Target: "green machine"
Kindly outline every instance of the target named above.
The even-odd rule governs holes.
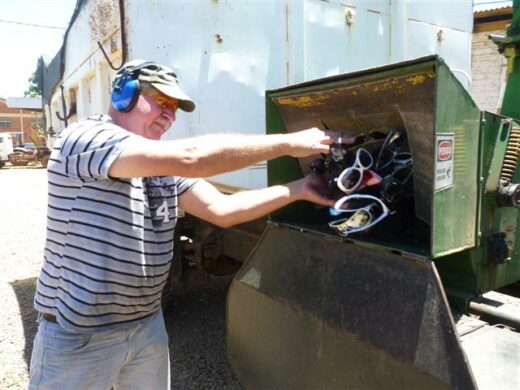
[[[413,191],[390,216],[369,230],[342,237],[329,228],[330,216],[327,209],[302,202],[285,208],[273,215],[259,242],[233,281],[228,296],[228,354],[237,377],[246,388],[365,389],[520,388],[520,316],[513,297],[509,303],[482,297],[483,293],[513,285],[520,280],[520,239],[517,228],[520,202],[518,159],[520,152],[520,123],[508,117],[481,112],[441,58],[430,56],[411,61],[312,81],[271,91],[266,94],[268,133],[281,133],[325,125],[351,135],[364,135],[374,132],[386,134],[394,129],[405,131],[413,162]],[[297,179],[310,172],[310,160],[285,157],[268,163],[269,185]],[[512,111],[508,114],[520,118],[520,113]]]

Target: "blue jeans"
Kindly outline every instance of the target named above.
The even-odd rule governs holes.
[[[151,389],[170,390],[170,369],[168,347],[168,338],[161,309],[158,312],[147,318],[137,321],[129,328],[86,334],[73,333],[65,330],[58,324],[41,319],[34,343],[31,360],[29,389],[109,389],[113,386],[117,389]]]

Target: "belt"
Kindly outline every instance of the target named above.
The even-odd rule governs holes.
[[[42,317],[46,320],[50,322],[57,323],[56,317],[54,315],[47,313],[43,312],[45,313],[42,313]]]

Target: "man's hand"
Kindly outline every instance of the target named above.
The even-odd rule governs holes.
[[[304,200],[318,204],[333,207],[337,199],[332,199],[328,193],[328,184],[323,178],[316,174],[312,173],[297,181],[290,183],[289,185],[293,190],[297,192],[297,196],[300,200]]]
[[[312,155],[321,153],[325,154],[329,153],[329,146],[338,141],[344,144],[351,144],[356,139],[352,136],[344,135],[339,132],[326,130],[324,131],[317,128],[311,128],[306,130],[290,133],[286,135],[290,150],[290,155],[294,157],[306,157]]]

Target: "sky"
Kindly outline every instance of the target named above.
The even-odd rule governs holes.
[[[52,59],[61,46],[66,27],[72,15],[77,0],[0,0],[0,46],[2,53],[0,64],[0,97],[21,97],[27,89],[29,84],[28,80],[36,69],[38,57],[43,56],[47,62]],[[475,7],[492,8],[511,4],[511,1],[489,0],[474,0]],[[38,25],[47,27],[30,26],[31,24]]]
[[[512,0],[510,1],[498,0],[474,0],[474,11],[480,11],[497,8],[501,8],[505,7],[512,6]]]
[[[2,51],[0,66],[0,97],[21,97],[28,88],[29,84],[28,80],[36,69],[38,59],[41,55],[48,61],[53,58],[62,45],[65,29],[69,22],[77,0],[0,0],[0,47]],[[28,24],[47,26],[43,27],[32,26]],[[59,29],[49,27],[61,27]]]

